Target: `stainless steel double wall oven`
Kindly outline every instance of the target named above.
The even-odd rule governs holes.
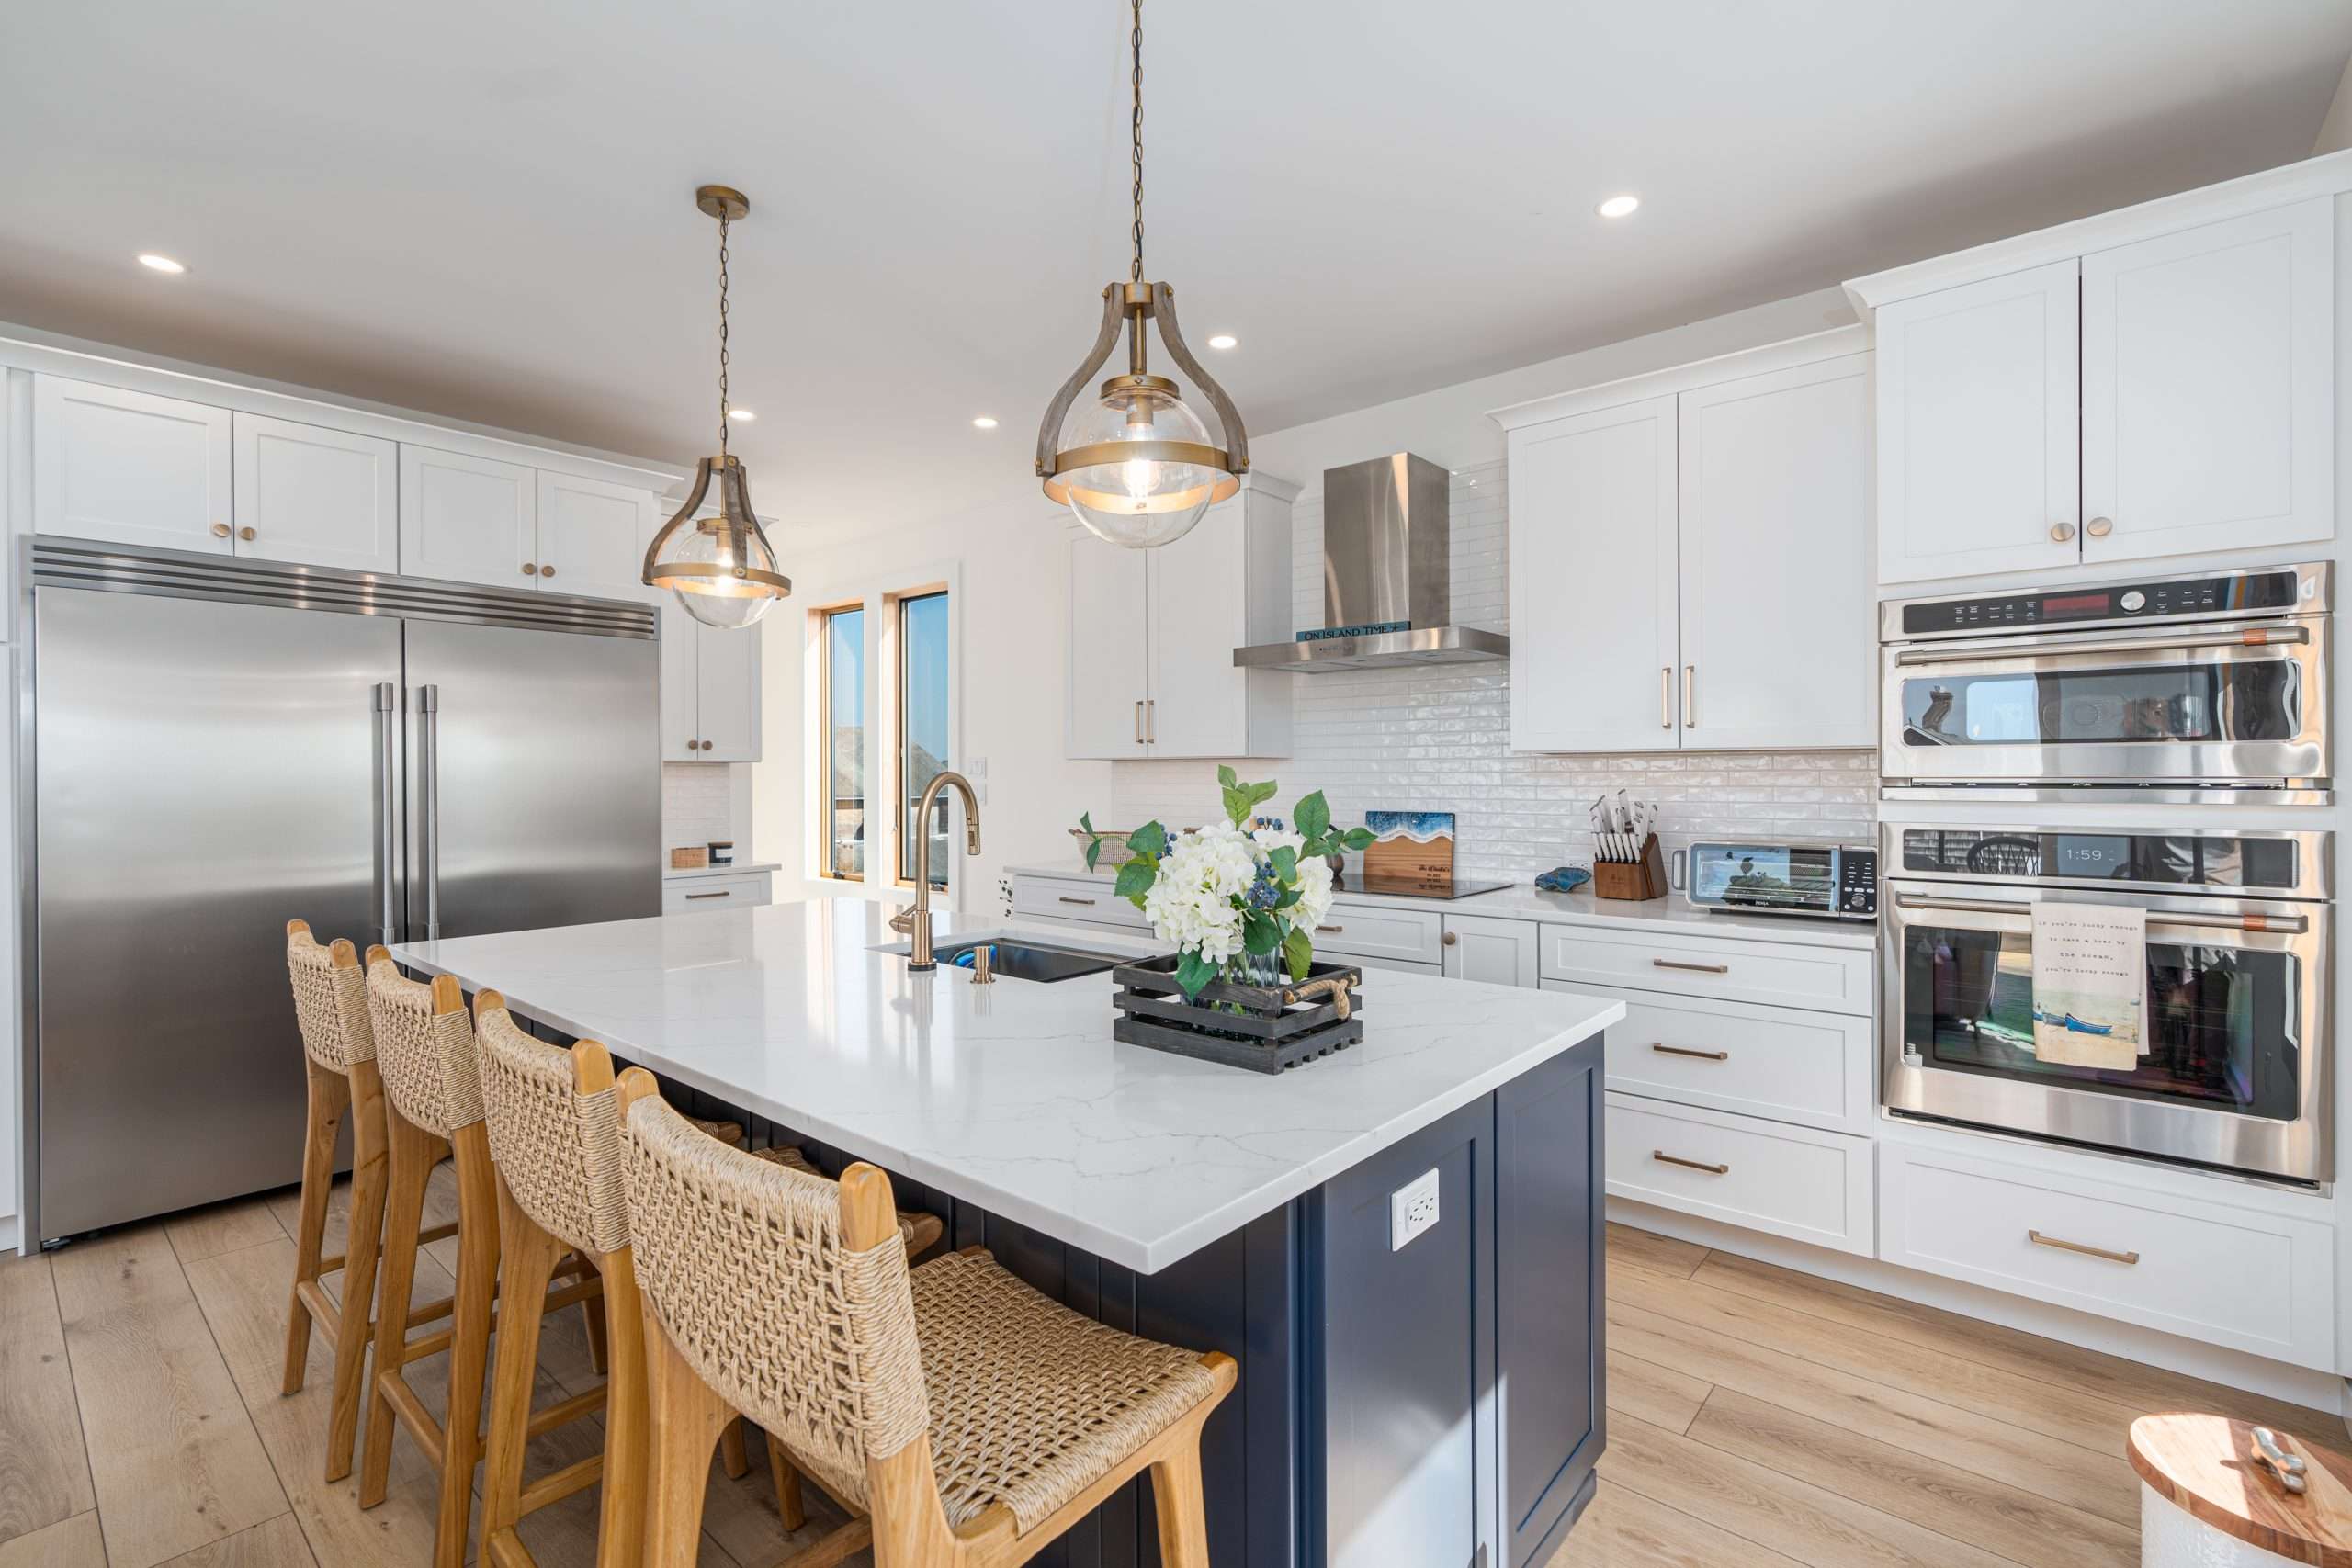
[[[2333,570],[2315,564],[1883,605],[1882,780],[1887,803],[1935,802],[1936,811],[1894,811],[1882,829],[1883,1103],[1894,1112],[2312,1184],[2333,1180],[2334,834],[2294,826],[2256,827],[2243,807],[2289,807],[2277,822],[2334,799],[2328,694]],[[2132,906],[2146,911],[2144,1053],[2130,1069],[2045,1064],[2033,1052],[2032,908],[2045,900]]]

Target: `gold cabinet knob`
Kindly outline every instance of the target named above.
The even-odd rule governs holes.
[[[2055,542],[2064,543],[2073,540],[2076,531],[2075,524],[2069,520],[2052,524],[2049,531],[2051,538]]]
[[[210,528],[211,535],[218,538],[226,539],[232,536],[232,530],[229,525],[222,523],[214,523]]]
[[[521,573],[526,577],[535,576],[537,569],[536,563],[526,561],[521,565]]]
[[[551,565],[542,564],[538,569],[539,575],[543,578],[552,578],[556,573],[556,569]]]
[[[1459,935],[1456,931],[1448,931],[1443,933],[1442,940],[1443,945],[1449,947],[1458,946]]]
[[[256,538],[256,530],[253,527],[248,525],[239,529],[238,536],[242,540],[251,541]]]
[[[2098,517],[2091,520],[2086,525],[2086,531],[2091,536],[2097,538],[2104,538],[2113,531],[2114,525],[2109,518]]]

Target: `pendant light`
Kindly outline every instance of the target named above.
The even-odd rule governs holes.
[[[1129,279],[1105,287],[1101,333],[1084,362],[1058,390],[1040,424],[1035,466],[1046,497],[1068,507],[1083,525],[1109,542],[1130,547],[1156,547],[1183,536],[1211,503],[1235,494],[1248,464],[1246,430],[1232,400],[1201,366],[1181,338],[1170,285],[1145,281],[1143,264],[1142,175],[1141,0],[1132,0],[1132,261]],[[1156,321],[1170,358],[1199,389],[1216,413],[1229,450],[1212,446],[1204,421],[1180,400],[1174,380],[1148,372],[1145,322]],[[1073,409],[1084,385],[1108,361],[1123,326],[1128,334],[1128,371],[1102,381],[1092,402]]]
[[[730,187],[712,185],[696,190],[696,207],[718,221],[719,450],[717,456],[701,457],[690,494],[649,546],[641,580],[650,586],[670,589],[693,618],[717,628],[737,628],[755,624],[775,601],[790,594],[791,581],[777,571],[775,554],[749,501],[744,466],[729,449],[729,235],[730,224],[748,214],[748,198]],[[711,516],[696,517],[714,481],[718,487],[718,511]]]

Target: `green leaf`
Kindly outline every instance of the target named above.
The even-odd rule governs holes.
[[[1263,956],[1275,951],[1283,940],[1283,931],[1276,921],[1263,913],[1252,912],[1245,918],[1243,932],[1244,950],[1254,955]]]
[[[1189,1002],[1196,1000],[1200,993],[1217,976],[1218,964],[1203,957],[1198,952],[1187,952],[1180,954],[1175,977]]]
[[[1305,928],[1293,928],[1283,942],[1282,950],[1290,977],[1295,984],[1306,978],[1312,959],[1313,948],[1311,934]]]
[[[1163,826],[1156,820],[1147,822],[1128,834],[1127,840],[1130,850],[1139,855],[1159,856],[1168,849],[1168,836]]]
[[[1301,836],[1311,842],[1320,839],[1329,830],[1330,824],[1329,807],[1322,791],[1318,790],[1299,800],[1294,811],[1295,825]]]
[[[1301,889],[1295,886],[1284,887],[1271,908],[1277,911],[1292,908],[1300,903],[1302,896]]]
[[[1360,852],[1366,850],[1375,841],[1375,837],[1368,829],[1358,827],[1347,830],[1340,838],[1340,844],[1347,850]]]
[[[1140,908],[1145,895],[1156,882],[1157,857],[1139,857],[1125,863],[1119,869],[1114,889],[1117,896],[1127,898]]]
[[[1090,835],[1085,849],[1085,863],[1089,872],[1095,871],[1101,850],[1102,838],[1091,826],[1091,811],[1082,813],[1079,824],[1080,830]]]
[[[1278,880],[1286,884],[1295,881],[1297,873],[1299,852],[1291,846],[1282,845],[1270,852],[1268,857],[1270,866]]]
[[[1252,808],[1272,798],[1279,787],[1278,783],[1272,780],[1244,786]]]
[[[1217,769],[1217,777],[1220,786],[1225,789],[1234,789],[1239,786],[1238,775],[1231,766],[1225,764],[1220,764]]]
[[[1224,809],[1230,822],[1238,828],[1244,825],[1250,814],[1251,803],[1247,791],[1238,785],[1222,789]]]

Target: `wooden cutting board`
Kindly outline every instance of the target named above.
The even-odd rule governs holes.
[[[2274,1427],[2279,1448],[2305,1460],[2307,1490],[2300,1496],[2287,1493],[2269,1466],[2256,1458],[2252,1424],[2215,1415],[2171,1413],[2139,1417],[2130,1429],[2129,1456],[2134,1470],[2154,1491],[2215,1529],[2289,1560],[2318,1568],[2352,1568],[2352,1459]]]

